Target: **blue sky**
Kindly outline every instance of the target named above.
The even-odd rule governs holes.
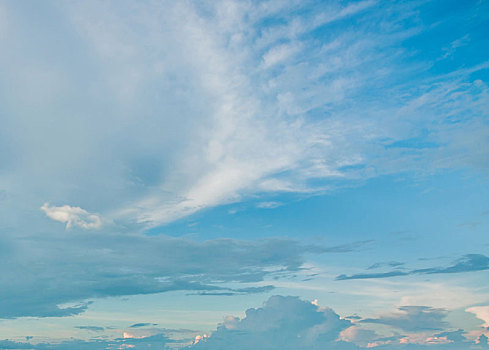
[[[489,177],[489,3],[485,1],[273,1],[35,1],[0,1],[0,308],[0,349],[112,349],[121,348],[310,350],[317,349],[481,349],[489,347]]]

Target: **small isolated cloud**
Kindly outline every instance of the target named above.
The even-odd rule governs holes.
[[[284,204],[279,202],[273,201],[267,201],[265,202],[260,202],[255,206],[258,208],[267,209],[271,209],[279,207],[280,206]]]
[[[86,330],[96,332],[100,332],[104,330],[105,329],[104,327],[94,326],[76,326],[75,328],[83,330]]]
[[[391,277],[402,276],[408,275],[408,273],[400,271],[389,271],[391,272],[379,273],[367,273],[363,274],[345,275],[343,274],[336,277],[336,280],[341,280],[362,279],[383,278]]]
[[[150,323],[137,323],[132,325],[128,328],[139,328],[149,326],[154,326],[158,324]]]
[[[98,215],[90,213],[83,209],[79,207],[73,207],[68,205],[58,206],[52,206],[48,203],[44,203],[40,210],[44,211],[47,216],[52,219],[59,222],[66,223],[66,229],[70,229],[71,227],[76,226],[80,227],[84,229],[96,229],[102,227],[102,220]]]
[[[374,240],[365,240],[363,241],[357,241],[353,242],[330,247],[322,248],[322,252],[329,253],[344,253],[356,251],[374,242]]]
[[[234,289],[232,288],[223,288],[224,291],[202,291],[192,294],[196,295],[211,296],[233,296],[243,294],[249,294],[266,293],[271,291],[276,288],[272,285],[265,285],[267,286],[255,287],[250,287]]]
[[[390,261],[392,262],[381,262],[375,263],[370,266],[367,268],[368,270],[377,269],[383,267],[391,267],[396,268],[401,266],[405,264],[404,263],[395,261]]]

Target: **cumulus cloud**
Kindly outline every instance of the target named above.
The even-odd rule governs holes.
[[[446,349],[460,350],[471,348],[477,344],[466,339],[464,330],[433,332],[446,329],[450,326],[442,320],[446,315],[446,311],[421,306],[401,308],[399,313],[386,314],[376,319],[365,320],[364,324],[350,321],[340,316],[330,309],[293,297],[273,296],[260,308],[247,310],[244,318],[227,317],[211,335],[201,336],[191,349],[210,349],[215,350],[234,349],[295,350],[316,350],[323,349],[356,350],[368,348],[376,348],[386,350],[411,349],[409,350]],[[362,327],[367,323],[378,323],[391,328],[392,336],[382,336],[372,330]],[[399,334],[398,329],[407,334]]]
[[[44,203],[41,207],[41,210],[44,211],[47,216],[52,219],[59,222],[66,223],[66,230],[76,226],[80,227],[84,229],[96,229],[102,227],[102,220],[98,215],[90,213],[83,209],[79,207],[73,207],[68,205],[58,206],[52,206],[48,203]]]
[[[344,342],[336,340],[342,331],[351,325],[350,321],[341,318],[330,308],[320,309],[318,306],[295,297],[272,296],[261,308],[247,310],[244,318],[227,318],[211,336],[193,346],[196,349],[210,349],[217,350],[232,349],[241,350],[254,348],[271,350],[304,349],[320,349],[326,346],[335,348]]]

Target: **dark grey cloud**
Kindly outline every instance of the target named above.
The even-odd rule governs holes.
[[[455,262],[452,266],[446,267],[438,267],[423,269],[414,270],[410,273],[436,274],[441,273],[453,273],[466,272],[488,270],[489,268],[489,257],[481,254],[467,254]]]
[[[155,326],[158,324],[150,323],[137,323],[132,325],[128,328],[137,328],[149,326]]]
[[[352,315],[350,316],[346,316],[343,318],[354,320],[358,320],[363,318],[357,315]]]
[[[149,236],[111,233],[101,235],[82,233],[77,231],[59,236],[33,236],[17,239],[15,243],[7,242],[9,249],[0,255],[0,285],[9,287],[0,289],[0,318],[12,318],[25,316],[44,317],[54,317],[76,315],[87,309],[91,298],[157,293],[169,291],[218,292],[237,294],[269,292],[274,286],[227,288],[226,283],[240,283],[261,282],[268,276],[276,274],[287,275],[300,270],[307,253],[320,253],[315,247],[303,245],[296,241],[285,239],[271,239],[252,241],[225,239],[201,241],[163,236]],[[67,308],[58,307],[65,303],[76,303]]]
[[[234,292],[198,292],[194,293],[190,293],[189,295],[193,295],[208,296],[234,296],[237,294]]]
[[[444,320],[447,314],[447,311],[443,309],[439,309],[423,306],[405,306],[398,309],[399,313],[393,313],[382,316],[378,318],[371,318],[358,321],[361,323],[374,323],[388,325],[409,332],[437,330],[442,330],[448,325]]]
[[[368,273],[349,275],[345,275],[343,274],[336,277],[336,280],[368,279],[381,278],[412,275],[417,274],[440,274],[457,273],[478,271],[489,270],[489,257],[482,254],[467,254],[453,263],[453,265],[446,267],[434,267],[422,269],[418,269],[407,271],[396,270],[387,272],[377,273]],[[371,265],[368,269],[372,269]]]
[[[364,241],[360,241],[339,245],[330,247],[322,248],[317,248],[322,251],[320,252],[335,253],[343,253],[356,251],[374,242],[374,240],[362,240]]]
[[[342,280],[361,279],[384,278],[391,277],[400,276],[404,276],[410,274],[402,271],[389,271],[391,272],[379,273],[367,273],[363,274],[345,275],[343,274],[336,277],[336,280]]]
[[[208,296],[232,296],[244,294],[249,294],[264,293],[272,291],[272,290],[276,288],[272,285],[265,285],[267,286],[257,287],[250,287],[234,289],[230,288],[221,289],[226,291],[218,292],[219,291],[214,292],[200,291],[202,292],[192,293],[194,294]]]
[[[75,328],[83,330],[85,330],[97,332],[103,331],[105,329],[104,327],[92,326],[76,326]]]
[[[398,267],[404,265],[404,263],[395,261],[390,261],[392,262],[381,262],[375,263],[368,267],[367,269],[370,270],[379,268],[384,267]]]
[[[268,292],[272,291],[275,287],[271,285],[265,285],[267,286],[257,287],[248,287],[244,288],[234,289],[235,292],[242,293],[259,293]]]

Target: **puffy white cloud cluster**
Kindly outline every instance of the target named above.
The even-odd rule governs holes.
[[[351,320],[341,317],[332,310],[294,297],[273,296],[260,308],[248,309],[244,318],[228,317],[210,336],[202,337],[190,348],[198,350],[222,350],[226,349],[241,350],[249,349],[272,350],[317,350],[321,349],[358,350],[364,348],[373,348],[385,350],[394,350],[407,349],[411,350],[482,349],[479,340],[467,340],[464,330],[446,331],[439,332],[450,327],[444,320],[446,311],[424,307],[403,307],[400,312],[383,315],[376,319]],[[382,336],[373,330],[363,326],[369,323],[382,324],[392,331],[391,336]]]

